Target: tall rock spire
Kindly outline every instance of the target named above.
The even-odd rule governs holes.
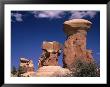
[[[92,54],[91,56],[92,51],[90,50],[86,50],[86,40],[87,30],[89,30],[89,27],[90,29],[92,23],[90,21],[83,19],[71,19],[73,20],[65,21],[64,24],[64,31],[67,36],[67,39],[64,44],[63,55],[63,65],[64,63],[63,67],[67,68],[71,68],[71,64],[73,64],[75,60],[75,59],[80,58],[84,58],[88,59],[92,58]]]

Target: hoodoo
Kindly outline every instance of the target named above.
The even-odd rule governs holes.
[[[92,23],[90,21],[83,19],[73,19],[71,20],[65,21],[64,24],[64,31],[67,36],[67,39],[64,44],[63,55],[63,65],[64,63],[63,67],[71,69],[69,68],[71,68],[71,64],[73,64],[75,60],[75,59],[80,58],[91,59],[92,57],[92,53],[91,55],[92,51],[91,50],[87,50],[86,47],[86,40],[87,30],[89,30],[89,27],[90,29]]]

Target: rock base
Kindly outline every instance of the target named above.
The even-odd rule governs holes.
[[[40,68],[39,68],[36,73],[36,77],[59,77],[66,76],[66,75],[71,73],[69,69],[63,68],[60,66],[44,66]]]

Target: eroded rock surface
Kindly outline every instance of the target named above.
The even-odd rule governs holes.
[[[32,60],[29,60],[25,58],[20,58],[20,67],[24,69],[26,74],[28,72],[33,72],[34,70],[34,65]]]
[[[44,66],[40,68],[37,70],[36,76],[39,77],[55,77],[66,76],[66,75],[71,73],[72,72],[68,69],[63,68],[60,66]]]
[[[64,44],[63,53],[63,63],[65,68],[70,68],[73,63],[74,63],[75,59],[80,58],[85,58],[89,60],[91,57],[92,59],[92,52],[91,50],[87,50],[86,47],[86,38],[88,27],[89,29],[92,23],[90,21],[82,19],[74,19],[72,20],[71,20],[64,22],[64,32],[66,33],[67,37],[67,39]]]
[[[61,51],[61,45],[57,42],[56,41],[50,42],[44,41],[42,47],[42,54],[40,58],[39,57],[38,68],[39,68],[43,66],[58,66],[58,56],[60,55]]]

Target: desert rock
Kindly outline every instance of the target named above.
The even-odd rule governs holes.
[[[86,39],[87,31],[90,27],[92,23],[90,21],[83,19],[72,19],[74,20],[65,21],[64,24],[64,32],[66,33],[67,37],[67,39],[64,44],[63,53],[63,62],[64,66],[62,67],[68,68],[72,67],[71,66],[77,58],[87,58],[85,59],[89,58],[88,59],[92,58],[92,53],[91,51],[86,49]]]
[[[34,70],[34,65],[32,60],[29,60],[25,58],[20,58],[20,67],[22,67],[25,71],[25,73],[29,72],[33,72]]]
[[[42,54],[40,58],[39,59],[38,67],[47,66],[57,66],[58,64],[58,56],[60,55],[61,51],[61,46],[58,42],[54,41],[50,42],[44,41],[42,45]]]
[[[37,70],[36,76],[39,77],[53,77],[66,76],[66,75],[71,73],[69,69],[62,68],[61,66],[44,66],[40,68]]]

